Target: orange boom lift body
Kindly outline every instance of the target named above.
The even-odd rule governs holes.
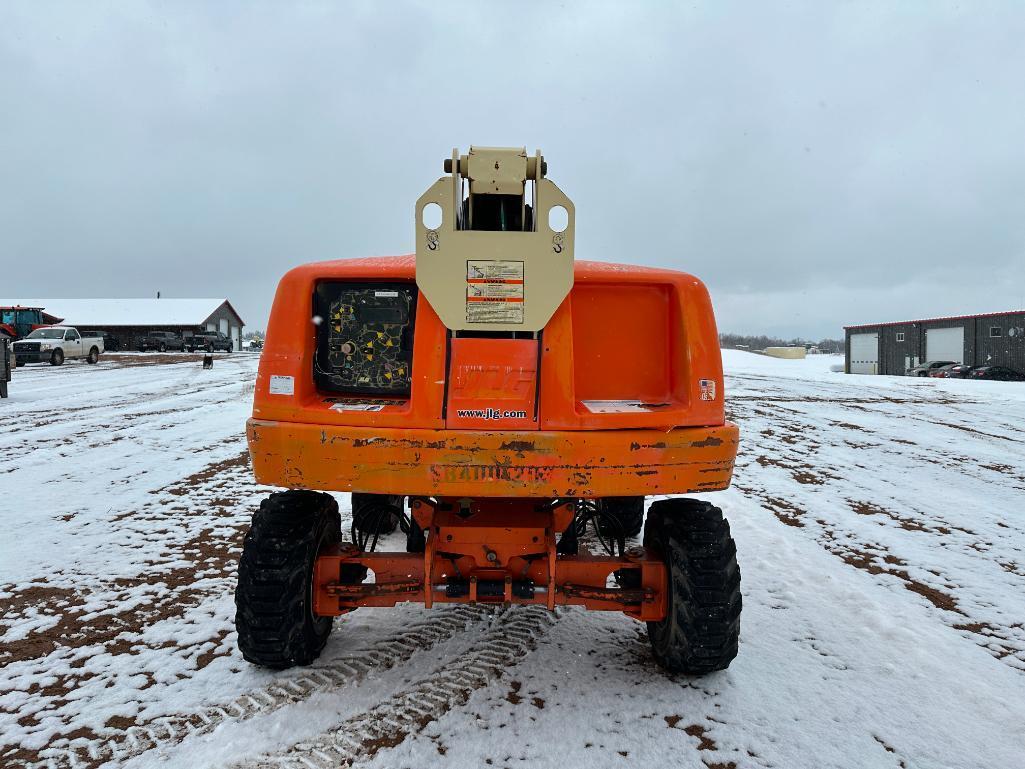
[[[277,287],[247,432],[256,479],[263,484],[304,491],[301,504],[330,510],[332,502],[309,491],[353,492],[355,524],[349,544],[329,530],[308,551],[308,625],[363,607],[386,607],[400,602],[570,605],[621,612],[665,631],[682,593],[701,586],[674,587],[668,532],[679,515],[666,508],[644,545],[624,546],[640,524],[644,496],[718,491],[729,487],[738,445],[738,427],[724,419],[722,362],[710,297],[699,279],[679,271],[572,260],[573,206],[545,176],[545,160],[522,151],[471,147],[470,156],[454,154],[443,177],[417,203],[417,255],[346,260],[304,265],[288,272]],[[309,661],[320,649],[283,651],[250,643],[247,658],[276,667]],[[376,552],[375,545],[391,519],[407,530],[406,552]],[[727,595],[728,635],[739,627],[739,571],[736,596]],[[736,638],[728,638],[711,667],[724,667],[736,652]],[[589,521],[606,552],[592,554],[583,546]],[[240,583],[239,621],[255,627],[250,604]],[[441,224],[425,225],[422,212],[434,202],[443,210]],[[705,670],[700,665],[674,664],[673,649],[660,655],[655,656],[672,669]],[[549,223],[549,207],[569,212],[561,231]],[[708,517],[708,504],[691,501],[695,515]],[[737,569],[730,539],[725,558]]]

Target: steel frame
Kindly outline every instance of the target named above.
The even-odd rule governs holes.
[[[529,499],[440,499],[416,498],[411,501],[412,524],[424,530],[427,542],[423,553],[363,552],[348,543],[322,550],[314,564],[313,609],[316,616],[338,616],[359,607],[387,607],[403,602],[421,602],[429,608],[436,603],[542,604],[552,611],[557,605],[579,605],[591,610],[620,611],[640,621],[659,621],[665,617],[667,569],[660,555],[640,546],[627,549],[622,557],[599,556],[584,552],[571,556],[556,553],[557,535],[568,527],[574,518],[573,502]],[[610,574],[618,570],[637,573],[636,577],[620,580],[631,586],[608,586]],[[364,569],[373,573],[373,581],[366,581]]]

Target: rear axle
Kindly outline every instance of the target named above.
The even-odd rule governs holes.
[[[553,610],[557,605],[580,605],[592,610],[621,611],[641,621],[659,621],[665,617],[666,566],[660,557],[639,546],[627,549],[622,556],[568,555],[557,554],[557,536],[571,525],[574,515],[574,503],[525,500],[443,500],[415,499],[411,503],[412,525],[424,529],[426,544],[423,553],[364,552],[349,543],[330,546],[315,559],[313,610],[317,616],[338,616],[359,607],[387,607],[401,602],[455,603],[538,604]]]

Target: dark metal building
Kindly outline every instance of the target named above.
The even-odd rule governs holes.
[[[945,360],[973,365],[1001,365],[1025,372],[1025,310],[1005,312],[853,326],[845,326],[846,373],[903,375],[907,369],[926,361]]]

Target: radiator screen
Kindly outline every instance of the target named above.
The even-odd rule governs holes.
[[[314,366],[315,381],[320,390],[361,394],[390,394],[407,397],[410,391],[413,335],[417,294],[416,285],[408,283],[358,283],[333,281],[318,284],[314,298],[314,314],[320,318],[317,334],[317,348]]]

